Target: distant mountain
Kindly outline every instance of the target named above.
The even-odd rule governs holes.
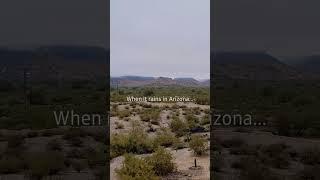
[[[205,86],[209,86],[210,84],[211,83],[207,84],[206,82],[201,82],[196,80],[192,78],[175,78],[175,79],[167,77],[157,77],[159,78],[151,77],[130,76],[123,76],[121,77],[111,77],[111,86],[128,87],[149,86],[157,87],[168,86],[183,86],[190,87]]]
[[[259,80],[283,80],[302,79],[303,75],[295,69],[283,63],[276,58],[264,52],[215,52],[213,56],[213,73],[214,79],[236,79]]]

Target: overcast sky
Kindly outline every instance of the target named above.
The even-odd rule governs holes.
[[[90,45],[107,46],[108,42],[107,35],[109,33],[109,29],[107,23],[109,19],[108,14],[108,5],[107,0],[0,0],[0,46],[28,47],[42,45],[63,44],[73,45],[71,44],[82,45]]]
[[[281,57],[284,56],[301,56],[313,54],[320,54],[320,13],[319,9],[320,5],[320,0],[215,0],[213,10],[214,15],[213,19],[214,27],[212,34],[214,41],[214,48],[222,50],[263,50],[268,51],[274,55]]]
[[[199,79],[205,79],[209,78],[210,68],[209,69],[210,59],[210,0],[111,0],[111,52],[111,76],[129,75],[179,77],[191,77]]]

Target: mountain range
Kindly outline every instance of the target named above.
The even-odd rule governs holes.
[[[159,77],[152,77],[132,76],[122,76],[120,77],[111,77],[111,81],[110,82],[112,87],[130,87],[147,86],[151,86],[155,87],[162,86],[179,86],[198,87],[205,87],[210,86],[210,80],[199,81],[193,78],[179,78]]]

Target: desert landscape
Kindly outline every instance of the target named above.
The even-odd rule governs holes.
[[[173,86],[171,82],[167,87],[162,86],[169,81],[162,82],[164,78],[158,78],[151,86],[135,87],[127,87],[113,88],[111,92],[110,145],[111,160],[110,169],[111,179],[119,180],[126,179],[194,179],[201,180],[210,179],[210,153],[209,149],[210,145],[209,93],[209,88],[198,86],[193,87],[187,86]],[[192,97],[199,100],[194,102],[126,102],[126,96],[148,96],[152,97],[173,96],[178,95]],[[126,84],[130,83],[126,80]],[[170,78],[165,79],[170,81]]]

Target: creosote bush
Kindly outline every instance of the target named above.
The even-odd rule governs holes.
[[[177,118],[173,118],[173,119],[170,124],[170,127],[173,132],[176,133],[177,136],[179,137],[183,136],[187,133],[188,129],[188,128],[187,124],[182,121],[178,116]]]
[[[153,169],[152,165],[148,164],[146,160],[136,157],[135,157],[132,155],[125,155],[125,159],[123,165],[121,169],[117,170],[116,171],[120,179],[127,180],[159,180],[159,179],[158,175],[157,177]]]
[[[174,143],[178,142],[178,137],[177,139],[173,133],[168,130],[170,129],[162,129],[162,130],[157,132],[157,135],[154,140],[154,145],[155,147],[160,146],[169,147],[173,145]]]
[[[203,155],[207,150],[207,143],[206,139],[205,139],[199,135],[193,135],[191,138],[190,143],[189,141],[189,146],[194,152],[194,154],[199,155]]]
[[[152,141],[143,130],[140,126],[133,125],[133,127],[129,134],[115,134],[111,136],[111,143],[110,141],[111,149],[111,158],[113,158],[122,155],[126,153],[132,153],[139,154],[148,153],[153,151],[153,146]]]
[[[173,158],[171,153],[163,148],[164,147],[159,147],[151,156],[146,158],[147,162],[152,166],[154,171],[156,175],[162,176],[167,175],[175,171],[176,167],[175,163],[173,162]]]

